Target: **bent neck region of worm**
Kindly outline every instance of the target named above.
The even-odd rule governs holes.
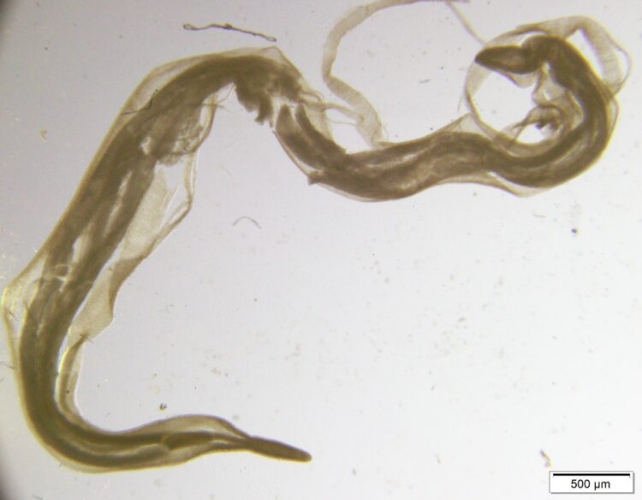
[[[105,431],[84,419],[74,401],[83,343],[103,331],[112,319],[116,296],[123,282],[189,212],[192,201],[196,153],[210,130],[219,99],[232,87],[240,104],[273,130],[282,147],[310,181],[363,200],[387,200],[407,197],[434,185],[452,182],[471,182],[497,187],[519,195],[556,186],[579,174],[595,162],[606,147],[616,122],[617,106],[614,98],[626,78],[621,60],[623,52],[602,27],[587,18],[574,17],[523,26],[488,43],[477,55],[467,77],[465,96],[470,111],[442,129],[418,139],[397,143],[385,143],[378,116],[363,95],[331,73],[342,37],[377,10],[419,0],[384,0],[349,12],[330,34],[324,54],[322,72],[329,89],[347,104],[329,104],[307,85],[299,71],[277,48],[239,50],[181,60],[157,68],[137,87],[110,129],[64,214],[26,269],[9,284],[2,296],[3,320],[8,331],[23,408],[32,430],[55,457],[73,468],[96,472],[136,469],[180,463],[209,452],[243,450],[281,459],[309,461],[308,453],[276,441],[251,436],[219,417],[195,415],[177,417],[118,432]],[[523,121],[501,131],[484,124],[472,98],[485,77],[495,71],[519,86],[534,85],[533,108]],[[352,154],[335,142],[326,113],[332,107],[352,118],[369,148]],[[576,33],[583,34],[598,63],[593,67],[568,39]],[[523,130],[532,125],[542,130],[543,140],[531,143],[519,140]],[[182,179],[172,187],[169,173],[182,168]]]

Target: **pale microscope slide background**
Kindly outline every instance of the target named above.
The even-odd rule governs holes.
[[[538,1],[491,0],[459,5],[481,37],[488,40],[525,23],[583,13],[599,21],[628,49],[633,62],[631,77],[618,97],[621,107],[617,129],[604,155],[586,174],[543,194],[521,199],[495,189],[472,185],[445,185],[393,203],[362,203],[310,184],[283,151],[270,130],[230,98],[217,113],[212,133],[200,152],[194,210],[122,287],[112,326],[86,346],[77,400],[87,420],[115,431],[185,412],[213,414],[230,420],[246,432],[296,445],[314,455],[310,464],[282,462],[246,453],[212,454],[176,467],[100,475],[79,473],[60,465],[29,431],[18,402],[6,335],[0,343],[0,493],[8,499],[391,499],[548,498],[548,470],[642,470],[642,310],[640,306],[642,205],[640,74],[642,7],[639,1]],[[0,77],[2,125],[0,132],[0,288],[24,268],[62,213],[102,139],[130,93],[149,71],[166,62],[198,54],[271,44],[260,38],[225,30],[184,31],[182,24],[226,23],[270,35],[312,86],[331,98],[319,75],[324,39],[341,15],[361,1],[275,0],[271,1],[13,0],[0,11]],[[382,11],[344,38],[335,72],[365,94],[380,113],[392,142],[428,134],[464,113],[460,103],[466,70],[480,47],[443,3],[428,2]],[[494,90],[498,113],[513,112],[515,122],[526,115],[508,96],[530,97],[507,84]],[[336,115],[337,135],[350,145],[357,134]]]

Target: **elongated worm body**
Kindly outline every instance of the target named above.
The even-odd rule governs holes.
[[[569,18],[521,27],[490,42],[478,54],[467,77],[466,94],[470,112],[432,134],[402,143],[385,143],[378,117],[364,96],[332,74],[332,66],[343,35],[378,10],[404,1],[380,1],[369,9],[349,12],[331,34],[324,57],[323,74],[329,87],[346,105],[327,104],[277,48],[242,50],[196,57],[167,64],[153,71],[134,92],[111,127],[64,214],[29,265],[7,286],[2,297],[2,316],[9,334],[25,414],[35,434],[58,459],[72,467],[93,472],[136,469],[180,463],[210,452],[243,450],[281,459],[309,461],[308,453],[280,442],[251,436],[219,417],[195,415],[177,417],[118,432],[105,431],[84,420],[74,401],[83,343],[101,332],[112,321],[115,299],[123,282],[189,212],[192,201],[196,152],[209,133],[219,100],[232,87],[239,102],[261,122],[270,125],[284,150],[312,182],[363,200],[389,200],[410,196],[432,186],[450,182],[472,182],[496,187],[521,195],[562,184],[594,164],[608,144],[617,116],[615,97],[626,76],[616,61],[621,50],[597,24],[585,18]],[[520,85],[536,84],[535,107],[523,121],[502,132],[485,125],[474,105],[473,95],[489,72],[498,72]],[[332,107],[352,118],[370,149],[350,154],[334,140],[326,111]],[[580,30],[594,46],[601,68],[595,69],[567,39]],[[532,124],[548,133],[540,143],[520,142],[521,131]],[[172,169],[183,169],[182,180],[174,187],[165,173]]]

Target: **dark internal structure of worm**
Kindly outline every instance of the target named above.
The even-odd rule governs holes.
[[[74,400],[83,344],[106,328],[112,319],[116,296],[123,282],[189,212],[192,202],[196,153],[209,133],[218,104],[232,88],[239,102],[262,123],[271,127],[278,142],[311,182],[362,200],[390,200],[410,196],[437,184],[470,182],[496,187],[521,196],[564,183],[592,165],[607,147],[618,112],[615,97],[626,77],[622,62],[623,51],[597,23],[586,18],[575,17],[522,26],[489,42],[475,57],[464,88],[469,111],[444,128],[423,137],[399,143],[386,143],[379,117],[363,95],[331,73],[342,36],[373,13],[391,5],[413,1],[385,0],[349,12],[331,33],[325,50],[322,70],[326,84],[345,104],[330,104],[309,87],[295,66],[276,48],[238,50],[171,62],[152,71],[132,94],[103,141],[66,211],[26,269],[9,284],[2,296],[2,316],[8,332],[24,412],[34,433],[58,460],[77,469],[98,473],[177,464],[207,453],[222,451],[248,451],[285,460],[308,461],[308,453],[277,441],[251,436],[221,418],[201,415],[180,416],[117,432],[103,430],[84,419]],[[494,72],[523,87],[534,85],[532,110],[524,120],[502,131],[485,124],[475,106],[474,95],[485,77]],[[334,140],[326,111],[336,109],[351,118],[369,148],[350,154]],[[568,40],[577,33],[583,35],[593,53],[594,65]],[[527,127],[539,128],[544,138],[537,142],[522,142],[519,137]]]

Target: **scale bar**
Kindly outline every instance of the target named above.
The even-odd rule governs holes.
[[[555,494],[634,494],[634,473],[629,471],[611,471],[607,472],[591,471],[549,471],[549,493]]]

